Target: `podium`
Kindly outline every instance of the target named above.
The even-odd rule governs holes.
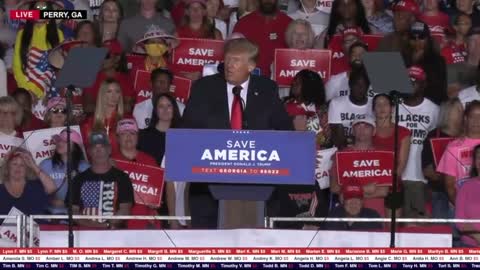
[[[274,191],[275,187],[271,185],[233,185],[220,184],[216,185],[209,185],[209,189],[215,199],[219,201],[218,229],[224,229],[241,228],[245,227],[254,228],[260,228],[264,226],[266,203],[269,199]]]
[[[316,182],[314,177],[316,161],[315,134],[311,132],[283,131],[221,130],[180,129],[172,129],[167,131],[166,139],[165,164],[165,181],[180,181],[194,183],[208,183],[209,190],[215,199],[219,201],[218,218],[218,228],[223,229],[246,228],[256,228],[264,226],[266,202],[272,194],[276,185],[312,185]]]

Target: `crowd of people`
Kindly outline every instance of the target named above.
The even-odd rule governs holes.
[[[332,149],[339,151],[394,150],[394,106],[399,106],[399,125],[397,170],[399,194],[392,194],[392,187],[373,183],[365,185],[339,185],[335,161],[327,173],[329,180],[327,187],[313,179],[311,186],[299,185],[277,186],[268,203],[267,215],[287,217],[390,217],[394,207],[396,216],[410,218],[480,218],[480,202],[476,193],[480,186],[480,27],[480,2],[472,0],[398,0],[393,2],[376,0],[333,0],[330,12],[319,6],[320,0],[290,0],[288,6],[280,8],[277,0],[238,0],[238,5],[228,6],[220,0],[142,0],[134,1],[106,0],[90,5],[92,1],[50,0],[5,0],[0,3],[0,137],[15,137],[28,140],[24,132],[65,126],[67,122],[80,127],[80,132],[71,131],[71,153],[74,178],[72,183],[66,182],[67,130],[52,137],[56,150],[51,157],[37,164],[30,153],[21,147],[13,149],[3,158],[0,176],[0,215],[6,215],[14,206],[26,214],[66,214],[70,183],[74,213],[90,215],[192,215],[192,221],[78,220],[78,226],[109,229],[128,228],[217,228],[218,204],[205,185],[165,182],[160,208],[135,203],[131,180],[112,160],[131,161],[164,168],[166,131],[173,128],[238,129],[262,129],[308,131],[316,134],[317,151]],[[375,93],[361,57],[368,51],[401,52],[414,92],[397,105],[389,95]],[[55,89],[53,84],[70,50],[79,47],[104,47],[109,51],[92,87],[73,90],[72,115],[67,114],[66,89]],[[301,50],[316,49],[334,50],[332,41],[340,39],[340,48],[331,58],[331,78],[322,78],[317,72],[305,69],[295,74],[290,88],[280,88],[271,80],[275,49],[288,48]],[[171,70],[172,51],[181,43],[181,38],[224,40],[224,62],[218,65],[218,74],[203,76],[201,72]],[[89,20],[13,20],[8,12],[19,9],[87,9]],[[376,230],[388,226],[380,223],[328,222],[306,223],[278,222],[278,228],[342,230]],[[454,228],[454,245],[480,246],[480,224],[458,224]],[[171,91],[175,75],[193,81],[189,100],[183,104]],[[134,86],[139,70],[150,73],[151,99],[139,98]],[[431,138],[452,138],[440,160],[434,160]],[[244,121],[237,111],[241,99],[246,102]],[[367,35],[381,36],[377,45],[367,42]],[[415,222],[400,226],[424,226]],[[252,75],[255,69],[262,75]]]

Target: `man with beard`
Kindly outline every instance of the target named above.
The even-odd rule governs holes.
[[[349,85],[348,83],[351,71],[351,70],[337,74],[331,77],[325,85],[326,97],[326,101],[329,101],[337,97],[344,96],[348,96],[350,91]],[[353,69],[358,68],[362,66],[362,57],[368,50],[368,46],[364,43],[360,41],[356,41],[356,42],[352,44],[346,52],[348,55],[350,68]],[[368,94],[369,97],[374,97],[374,92],[370,87]]]
[[[350,68],[349,54],[350,48],[354,43],[359,42],[364,42],[363,40],[364,34],[361,28],[357,27],[347,27],[341,31],[341,43],[337,45],[338,44],[330,44],[328,48],[332,50],[331,76],[333,76],[349,70]]]
[[[286,48],[287,46],[285,39],[285,30],[292,19],[278,9],[278,0],[259,0],[260,5],[259,10],[255,11],[250,14],[243,17],[240,20],[235,26],[233,33],[241,33],[249,40],[256,43],[262,53],[259,56],[258,66],[261,70],[261,74],[270,77],[271,73],[270,66],[273,61],[275,48]]]

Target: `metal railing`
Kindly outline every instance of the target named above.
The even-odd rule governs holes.
[[[388,218],[338,218],[304,217],[301,218],[297,217],[269,217],[268,225],[270,229],[274,228],[274,223],[278,221],[279,222],[327,222],[385,222],[390,223],[392,219]],[[398,223],[452,223],[480,223],[480,219],[447,219],[419,218],[397,218],[396,221]]]
[[[84,219],[94,219],[117,220],[152,220],[156,221],[165,220],[191,220],[191,216],[143,216],[139,215],[125,216],[114,216],[92,215],[74,215],[71,217],[75,220]],[[28,246],[32,247],[34,242],[33,232],[34,228],[34,219],[47,219],[64,220],[68,220],[68,215],[30,215],[28,220],[28,224],[30,233],[28,239]]]
[[[35,225],[34,220],[41,219],[68,220],[68,215],[32,215],[28,216],[24,215],[17,215],[16,219],[17,247],[32,247],[34,242],[34,233]],[[320,223],[329,222],[374,222],[391,223],[391,218],[338,218],[306,217],[265,217],[264,224],[264,228],[274,229],[275,223],[278,222],[316,222]],[[141,216],[137,215],[127,216],[111,216],[89,215],[74,215],[73,220],[86,219],[124,220],[191,220],[191,216]],[[420,219],[412,218],[400,218],[395,220],[399,223],[422,223],[437,224],[468,223],[480,223],[480,219],[428,219],[424,218]],[[0,215],[1,219],[10,218],[13,216]]]

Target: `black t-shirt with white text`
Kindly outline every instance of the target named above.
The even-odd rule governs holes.
[[[122,171],[114,167],[112,167],[107,173],[103,174],[94,173],[90,168],[76,176],[73,181],[72,191],[73,195],[73,205],[79,206],[83,215],[92,215],[113,216],[118,210],[121,203],[134,203],[134,196],[132,183],[128,175]]]

